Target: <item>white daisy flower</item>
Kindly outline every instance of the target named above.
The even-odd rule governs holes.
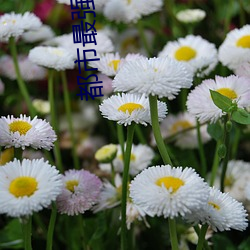
[[[7,13],[1,16],[0,19],[0,42],[8,42],[9,38],[12,37],[18,38],[26,31],[39,29],[42,24],[39,18],[32,13],[28,12],[26,12],[23,14],[17,14],[13,12],[9,13]]]
[[[209,194],[208,185],[198,175],[192,168],[181,168],[183,167],[172,168],[169,164],[164,166],[154,166],[146,169],[136,176],[134,180],[131,182],[130,189],[130,196],[135,204],[139,206],[145,213],[151,216],[161,216],[173,218],[179,215],[183,216],[188,213],[192,213],[193,211],[201,208],[206,204]]]
[[[210,94],[210,89],[216,91],[221,94],[231,99],[237,103],[238,107],[244,108],[250,106],[250,97],[249,99],[250,91],[250,79],[248,78],[231,75],[232,76],[225,77],[215,76],[215,80],[209,79],[204,81],[193,90],[189,93],[187,101],[187,108],[190,113],[198,118],[200,122],[205,122],[209,121],[213,123],[217,121],[221,117],[226,114],[214,104]]]
[[[115,76],[120,69],[127,61],[131,61],[140,59],[145,57],[139,54],[128,54],[125,58],[121,58],[118,52],[114,53],[109,53],[102,55],[100,55],[100,60],[98,61],[93,61],[89,62],[89,66],[93,68],[98,68],[99,71],[104,74],[108,76]]]
[[[106,18],[112,21],[128,23],[133,22],[137,22],[142,16],[151,14],[152,13],[159,11],[163,5],[163,1],[161,0],[150,0],[145,3],[145,1],[141,0],[109,0],[105,5],[103,11]]]
[[[234,199],[227,193],[223,193],[219,190],[213,187],[214,188],[210,188],[210,195],[207,204],[196,213],[187,216],[188,221],[207,223],[216,233],[217,230],[222,231],[233,229],[241,231],[245,230],[248,225],[247,221],[247,213],[242,204]]]
[[[26,115],[20,115],[19,119],[12,116],[2,117],[0,119],[0,146],[4,146],[6,148],[13,147],[25,149],[25,148],[30,146],[36,149],[45,148],[43,149],[50,150],[53,146],[53,144],[57,137],[54,131],[48,122],[44,120],[36,118],[35,116],[32,120],[30,117],[26,117]]]
[[[28,31],[24,33],[23,32],[22,39],[26,42],[31,43],[43,41],[47,40],[52,39],[55,35],[54,31],[52,30],[50,26],[46,25],[42,25],[39,29],[32,31]]]
[[[206,16],[206,12],[200,9],[185,9],[180,11],[176,14],[176,18],[181,22],[186,23],[193,23],[202,21]]]
[[[228,163],[227,169],[224,182],[224,191],[229,193],[233,198],[239,201],[244,202],[246,201],[246,197],[244,192],[245,188],[250,181],[250,163],[240,160],[230,160]],[[221,166],[216,177],[214,185],[217,188],[221,187],[220,186],[220,178],[222,170],[222,166]]]
[[[169,99],[174,99],[177,94],[179,93],[181,88],[190,88],[192,84],[193,76],[192,72],[185,67],[184,63],[178,62],[170,58],[166,57],[164,58],[149,58],[151,59],[144,58],[133,61],[127,61],[117,74],[114,79],[113,84],[115,91],[121,91],[133,93],[157,95],[161,98],[162,97],[166,97]]]
[[[78,58],[77,57],[77,50],[78,48],[81,52],[83,50],[83,46],[82,43],[74,43],[73,40],[73,33],[68,33],[70,34],[66,34],[59,36],[58,36],[44,43],[45,45],[56,46],[62,47],[66,49],[73,55],[74,59]],[[96,41],[96,45],[93,43],[86,43],[84,47],[85,50],[89,50],[93,49],[96,50],[97,54],[108,53],[113,51],[114,47],[112,41],[104,31],[100,31],[98,30],[96,37],[95,35]],[[86,57],[88,57],[88,53],[87,52]],[[86,31],[85,34],[87,35]]]
[[[18,58],[18,62],[21,75],[24,81],[32,81],[43,80],[46,78],[47,74],[47,69],[44,68],[37,65],[30,61],[28,57],[25,55],[19,55]],[[0,58],[0,74],[12,80],[16,80],[17,78],[15,69],[12,57],[8,55],[5,55]]]
[[[1,194],[0,213],[15,217],[20,217],[30,215],[49,206],[56,198],[60,194],[62,187],[62,182],[60,173],[55,167],[50,165],[42,159],[32,160],[25,159],[21,162],[15,159],[13,162],[10,162],[0,168],[0,196]]]
[[[149,228],[149,225],[146,220],[145,216],[146,216],[145,212],[138,206],[133,203],[134,202],[128,201],[126,205],[126,219],[127,229],[130,230],[131,226],[132,223],[137,220],[142,221],[142,219]]]
[[[245,62],[239,65],[234,71],[236,75],[248,77],[250,78],[250,60],[249,62]]]
[[[174,114],[170,114],[161,122],[160,127],[163,139],[176,135],[174,138],[175,144],[178,147],[184,149],[190,149],[197,148],[198,146],[198,139],[196,126],[197,126],[195,117],[190,114],[187,112],[182,112],[184,113],[179,113],[175,115]],[[203,125],[200,127],[201,139],[203,143],[204,143],[208,142],[211,138],[207,132],[207,125]],[[153,134],[152,133],[151,139],[152,137],[152,144],[156,145]]]
[[[235,29],[229,32],[226,37],[224,41],[219,48],[218,53],[219,60],[223,65],[228,67],[229,69],[234,70],[241,64],[245,62],[250,62],[250,25],[248,24],[239,29]]]
[[[45,67],[52,68],[58,71],[69,69],[73,69],[75,65],[74,60],[74,58],[71,53],[67,50],[61,47],[49,47],[39,46],[30,50],[29,54],[29,58],[32,62]]]
[[[100,193],[98,202],[97,203],[93,208],[93,210],[95,213],[101,211],[112,208],[117,206],[121,203],[122,189],[122,180],[120,175],[118,174],[116,174],[114,180],[114,185],[109,182],[110,181],[105,180],[101,189],[101,193]]]
[[[172,41],[167,43],[159,54],[159,57],[165,57],[167,56],[181,62],[185,63],[186,67],[190,68],[193,72],[199,76],[207,75],[214,69],[218,62],[217,55],[217,50],[214,44],[211,43],[199,36],[189,35],[184,38],[180,38],[176,41]]]
[[[150,111],[148,98],[144,95],[130,94],[126,94],[122,93],[121,95],[114,95],[107,99],[103,101],[99,108],[104,118],[118,122],[118,124],[122,124],[125,126],[129,125],[133,122],[147,126],[147,123],[151,123]],[[167,107],[165,103],[158,101],[158,115],[160,121],[166,116],[167,111]]]
[[[134,176],[149,166],[154,156],[154,152],[149,146],[140,144],[138,145],[134,145],[133,143],[131,151],[130,163],[130,167],[129,171],[130,175]],[[120,146],[118,145],[117,144],[118,149],[116,157],[113,161],[113,165],[116,172],[118,172],[122,173],[124,168],[122,151]],[[109,164],[99,164],[100,169],[107,172],[111,173],[111,165]]]

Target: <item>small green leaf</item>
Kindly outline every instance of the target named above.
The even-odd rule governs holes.
[[[232,120],[233,120],[238,123],[240,124],[244,124],[246,125],[250,124],[250,115],[246,110],[239,108],[238,107],[237,111],[233,112],[232,115]]]
[[[208,124],[207,131],[211,137],[217,141],[221,139],[222,139],[223,133],[223,129],[219,122],[213,124],[209,124],[209,126]]]
[[[234,111],[231,109],[233,108],[234,110],[235,106],[235,105],[231,99],[221,94],[216,91],[214,91],[210,89],[210,91],[211,97],[215,105],[223,111],[226,112]]]

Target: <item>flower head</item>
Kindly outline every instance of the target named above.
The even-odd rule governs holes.
[[[72,215],[77,215],[83,213],[87,210],[91,209],[98,199],[102,185],[101,180],[95,175],[87,171],[83,170],[69,170],[65,172],[65,173],[62,179],[64,184],[61,194],[57,198],[57,207],[59,212],[63,214]]]
[[[238,107],[244,108],[250,106],[250,97],[249,99],[250,91],[250,78],[241,77],[233,75],[226,77],[215,76],[215,80],[209,79],[205,80],[193,90],[189,93],[187,103],[187,108],[190,113],[198,118],[200,122],[204,122],[208,121],[215,122],[221,117],[226,114],[214,104],[210,94],[210,89],[216,91],[221,94],[231,99],[237,103]]]
[[[129,171],[130,175],[134,176],[140,172],[144,169],[148,167],[153,159],[154,155],[155,155],[154,152],[149,146],[140,144],[139,145],[135,145],[133,144],[132,146],[130,160],[130,166]],[[120,146],[118,146],[118,149],[116,157],[113,162],[114,169],[116,172],[123,173],[124,165],[123,160],[123,156],[122,151]],[[111,165],[109,164],[100,164],[99,166],[101,170],[111,173]]]
[[[150,14],[160,10],[163,4],[163,0],[148,0],[145,4],[145,1],[141,0],[108,0],[104,7],[104,16],[108,19],[112,21],[128,23],[133,22],[137,22],[142,16]]]
[[[56,69],[57,71],[69,69],[73,69],[75,64],[74,63],[74,59],[72,54],[67,50],[63,48],[59,47],[55,48],[56,47],[51,47],[39,46],[30,50],[29,55],[29,59],[33,62],[41,66]]]
[[[72,37],[73,37],[73,33],[68,33],[70,34],[66,34],[59,36],[58,36],[46,42],[45,44],[51,46],[56,46],[64,48],[73,55],[74,59],[78,58],[77,57],[77,49],[78,47],[81,52],[83,45],[82,47],[82,43],[74,43]],[[96,46],[95,43],[86,43],[85,45],[85,49],[88,50],[94,49],[99,54],[113,52],[114,48],[112,41],[104,31],[100,31],[98,30],[96,37]],[[87,31],[84,35],[88,35]],[[88,53],[86,53],[86,56],[88,56]]]
[[[151,216],[161,216],[173,218],[179,215],[183,216],[190,213],[196,209],[203,207],[206,203],[209,195],[208,186],[195,172],[193,168],[181,168],[183,167],[172,168],[169,164],[164,166],[154,166],[146,169],[136,176],[134,180],[131,182],[130,189],[130,196],[135,204],[141,208],[145,213]]]
[[[46,69],[35,64],[25,55],[19,55],[18,58],[18,62],[22,78],[26,81],[30,81],[43,80],[45,79],[47,75],[47,71]],[[12,57],[7,55],[0,57],[0,74],[12,80],[18,79],[17,78],[17,77]]]
[[[57,137],[54,131],[48,122],[45,121],[36,117],[32,119],[30,117],[26,117],[26,115],[20,115],[19,119],[12,116],[3,117],[3,115],[0,119],[0,145],[6,148],[13,147],[19,148],[20,147],[23,149],[30,146],[36,149],[39,148],[43,148],[49,150],[53,147],[53,144]]]
[[[128,54],[125,58],[121,58],[119,54],[120,53],[106,53],[105,55],[101,55],[100,57],[100,61],[93,61],[89,63],[90,66],[94,68],[98,68],[99,71],[108,76],[115,76],[122,66],[123,65],[128,61],[139,60],[137,59],[143,58],[145,57],[139,54]]]
[[[25,31],[34,30],[38,29],[42,24],[39,18],[32,13],[28,12],[26,12],[23,14],[17,14],[13,12],[9,13],[7,13],[1,16],[0,19],[0,42],[8,42],[9,38],[12,37],[19,38]]]
[[[25,159],[21,162],[15,159],[14,161],[8,163],[0,168],[0,176],[1,180],[0,185],[1,200],[0,209],[0,213],[3,213],[13,217],[17,217],[26,216],[43,209],[47,207],[54,201],[61,191],[62,185],[61,176],[56,168],[50,165],[42,159],[36,160],[29,160]]]
[[[143,58],[133,61],[128,61],[119,71],[115,77],[113,82],[114,90],[116,91],[120,91],[150,95],[157,95],[161,98],[162,97],[166,97],[170,99],[174,99],[179,92],[181,88],[190,88],[192,84],[192,80],[193,76],[192,72],[185,67],[183,63],[179,62],[167,57],[163,58]]]
[[[176,18],[181,22],[186,23],[193,23],[202,21],[206,16],[206,12],[200,9],[185,9],[180,11],[176,14]]]
[[[53,31],[50,26],[46,25],[42,25],[39,29],[32,31],[28,31],[24,33],[23,32],[22,38],[25,42],[32,43],[36,42],[45,41],[50,39],[54,37],[55,35]]]
[[[224,41],[219,48],[218,53],[219,61],[224,65],[228,67],[229,69],[234,70],[241,64],[247,62],[249,62],[250,52],[250,25],[248,24],[239,29],[235,29],[229,32],[226,37]]]
[[[115,157],[116,157],[117,151],[117,146],[113,144],[109,144],[102,147],[95,153],[95,159],[102,163],[107,163],[112,162]]]
[[[206,223],[211,226],[214,231],[220,230],[218,231],[223,231],[233,229],[241,231],[245,230],[248,225],[247,220],[247,213],[242,204],[234,199],[227,193],[223,193],[219,190],[215,188],[210,188],[210,195],[207,204],[197,212],[187,216],[188,220],[197,223],[201,221],[202,223]]]
[[[187,112],[182,112],[184,113],[179,113],[175,115],[171,114],[170,114],[161,122],[160,127],[162,134],[163,138],[167,138],[173,136],[174,136],[175,145],[180,148],[184,149],[188,149],[197,148],[198,146],[197,131],[196,126],[197,126],[195,117],[191,115],[191,114]],[[211,138],[207,132],[207,125],[204,125],[200,127],[201,139],[203,143],[206,143]],[[152,143],[155,144],[155,141],[152,137]]]
[[[164,46],[163,50],[159,53],[159,57],[165,57],[167,56],[177,61],[183,62],[189,69],[199,76],[207,75],[214,69],[218,61],[217,56],[217,51],[215,45],[211,43],[199,36],[189,35],[184,38],[180,38],[176,41],[169,42]]]
[[[104,117],[110,120],[116,121],[120,124],[126,125],[131,125],[132,122],[139,124],[147,125],[147,123],[151,123],[149,104],[148,99],[145,95],[127,94],[122,93],[121,95],[114,95],[107,99],[103,101],[103,102],[100,106],[100,111]],[[158,101],[158,112],[159,120],[161,120],[165,117],[167,110],[166,104],[162,102]]]
[[[97,203],[93,208],[93,210],[95,213],[103,210],[112,208],[117,206],[121,203],[122,187],[122,180],[120,175],[118,174],[116,174],[114,180],[114,185],[109,182],[110,181],[105,180],[101,189],[100,195]]]

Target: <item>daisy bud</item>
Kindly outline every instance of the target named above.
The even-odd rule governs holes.
[[[115,159],[117,152],[117,146],[113,144],[109,144],[102,147],[95,153],[95,159],[101,163],[110,163]]]

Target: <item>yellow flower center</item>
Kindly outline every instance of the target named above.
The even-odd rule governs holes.
[[[118,69],[118,67],[120,63],[120,61],[118,58],[117,60],[113,60],[107,65],[110,67],[112,67],[116,72]]]
[[[14,158],[14,148],[12,147],[10,148],[8,148],[1,152],[0,159],[0,166],[4,165],[9,162]]]
[[[172,125],[171,130],[171,131],[173,134],[179,131],[184,130],[188,128],[192,127],[192,125],[189,121],[185,120],[181,120],[176,122]]]
[[[135,154],[131,153],[130,160],[131,161],[135,161],[136,159],[136,158]],[[123,157],[121,153],[119,156],[118,154],[118,158],[123,161]]]
[[[131,4],[131,0],[127,0],[127,3],[130,4]]]
[[[78,186],[79,182],[76,180],[70,180],[66,182],[66,187],[69,191],[74,192],[75,187]]]
[[[10,131],[14,133],[15,132],[19,132],[20,135],[25,135],[32,127],[33,126],[29,123],[25,121],[17,120],[19,121],[15,121],[9,124],[9,127]]]
[[[139,109],[143,109],[144,107],[142,105],[135,103],[128,103],[121,105],[118,109],[118,111],[121,111],[125,113],[128,111],[131,116],[131,113],[135,110]]]
[[[172,193],[176,192],[180,187],[184,185],[184,182],[180,179],[175,177],[169,176],[165,177],[163,177],[158,179],[155,183],[157,184],[155,185],[162,186],[163,183],[164,185],[167,189],[173,188],[172,189]]]
[[[236,99],[237,97],[237,95],[234,90],[233,90],[229,88],[219,88],[221,89],[217,89],[216,91],[221,94],[231,99]]]
[[[225,186],[230,187],[233,185],[235,180],[234,180],[233,176],[229,176],[225,178],[224,183]]]
[[[34,193],[37,189],[38,184],[35,178],[31,177],[21,176],[23,177],[18,177],[11,182],[9,188],[10,193],[14,195],[16,197],[30,196],[34,194]]]
[[[250,48],[250,35],[247,35],[242,37],[237,41],[236,45],[239,47],[246,48]]]
[[[175,53],[175,59],[179,61],[188,61],[196,57],[196,51],[192,48],[188,46],[183,46],[179,48]]]
[[[220,206],[219,206],[216,204],[212,202],[208,202],[209,206],[210,205],[217,210],[220,210]]]

